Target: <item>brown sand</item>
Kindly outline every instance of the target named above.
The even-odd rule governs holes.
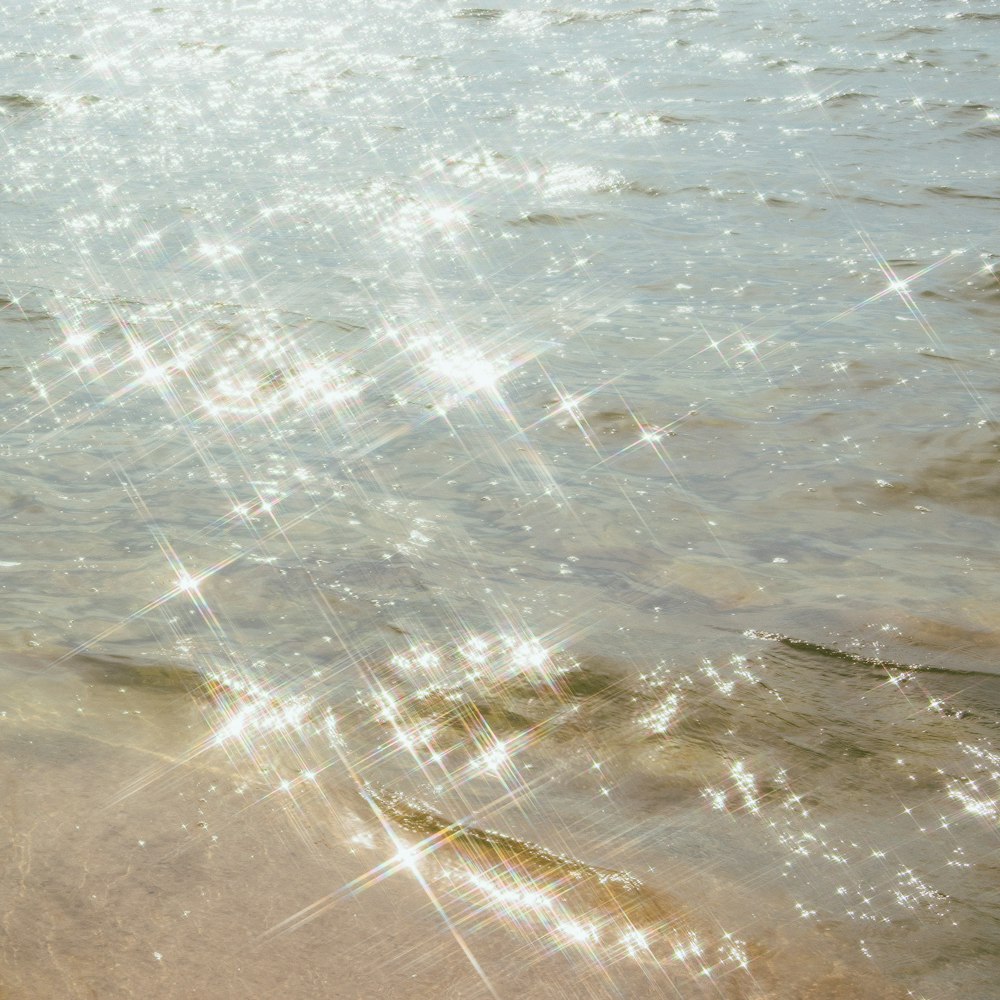
[[[478,829],[449,834],[420,881],[406,868],[382,878],[369,874],[392,857],[393,849],[372,808],[391,823],[397,811],[404,839],[426,815],[392,801],[389,812],[332,772],[287,792],[280,789],[282,764],[273,748],[257,765],[210,740],[211,692],[195,676],[166,667],[138,669],[106,661],[79,660],[56,667],[8,655],[0,672],[0,836],[10,847],[0,874],[0,998],[211,998],[412,997],[416,998],[684,996],[760,1000],[771,997],[896,997],[866,974],[843,971],[819,941],[796,961],[750,942],[754,974],[736,971],[712,982],[682,962],[607,961],[585,949],[544,946],[545,934],[478,907],[449,884],[449,873],[470,865],[521,872],[525,879],[577,881],[570,899],[612,899],[618,915],[648,919],[678,941],[693,922],[691,907],[653,896],[632,883]],[[436,837],[446,821],[430,814]],[[503,865],[513,843],[516,865]]]

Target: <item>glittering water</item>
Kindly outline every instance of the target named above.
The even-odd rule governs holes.
[[[988,998],[994,995],[1000,922],[998,471],[998,15],[981,2],[637,5],[600,0],[569,8],[416,3],[24,4],[6,4],[0,48],[0,455],[0,580],[2,823],[17,856],[0,880],[0,996],[352,995]]]

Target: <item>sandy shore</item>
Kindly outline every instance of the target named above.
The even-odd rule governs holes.
[[[0,835],[11,848],[0,876],[0,999],[136,997],[435,997],[660,996],[682,988],[684,998],[896,997],[870,970],[851,969],[821,937],[745,942],[752,975],[716,957],[713,976],[704,974],[704,963],[730,946],[697,917],[695,904],[503,837],[468,828],[448,837],[429,862],[411,870],[393,861],[393,842],[384,827],[387,818],[411,842],[429,834],[439,818],[390,802],[379,821],[356,787],[333,772],[282,789],[282,776],[303,762],[292,745],[254,760],[213,738],[219,697],[195,675],[170,668],[81,659],[55,667],[8,654],[0,673]],[[521,888],[559,885],[559,913],[580,910],[582,927],[598,913],[668,947],[655,961],[602,953],[585,943],[557,945],[552,926],[519,918],[514,894]],[[493,881],[486,895],[471,896],[467,889],[481,875]],[[696,939],[706,944],[704,953],[689,949]]]
[[[0,836],[11,848],[0,876],[3,940],[0,944],[0,996],[7,1000],[47,997],[356,997],[441,995],[441,982],[454,983],[453,996],[474,996],[488,993],[413,878],[395,877],[370,887],[359,898],[346,898],[292,933],[268,934],[278,924],[368,871],[379,859],[371,849],[344,849],[343,833],[302,820],[293,801],[246,782],[222,748],[189,756],[209,732],[196,698],[163,682],[139,689],[100,681],[100,670],[56,669],[8,657],[0,674]],[[513,985],[525,975],[501,958],[498,974]]]

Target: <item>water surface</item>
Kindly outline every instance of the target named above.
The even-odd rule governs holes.
[[[432,995],[475,996],[990,997],[998,970],[998,473],[997,17],[982,3],[836,3],[465,7],[459,3],[210,3],[152,7],[7,4],[0,54],[0,331],[2,778],[12,859],[4,871],[0,995]]]

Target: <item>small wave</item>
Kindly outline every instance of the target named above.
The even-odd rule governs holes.
[[[868,74],[875,72],[882,72],[882,70],[869,67],[860,67],[838,66],[823,65],[810,68],[804,67],[800,68],[799,72],[803,72],[807,70],[812,73],[824,75],[841,76]]]
[[[771,70],[787,70],[793,67],[801,65],[798,60],[782,58],[769,58],[764,63],[764,68]]]
[[[967,130],[964,135],[970,138],[978,138],[993,139],[1000,138],[1000,124],[992,124],[981,126]]]
[[[512,226],[529,226],[533,225],[548,226],[565,226],[574,224],[593,217],[595,213],[584,213],[563,215],[549,212],[534,212],[515,220],[511,220],[507,223]]]
[[[66,659],[69,665],[78,669],[88,682],[121,688],[140,689],[163,694],[189,694],[201,698],[211,698],[217,695],[216,685],[197,670],[166,662],[148,660],[123,654],[105,652],[101,654],[80,653]]]
[[[987,265],[983,270],[980,278],[969,283],[968,287],[972,297],[977,299],[1000,300],[1000,265]]]
[[[50,321],[54,318],[45,311],[26,307],[16,299],[0,295],[0,320],[5,323],[13,323],[24,324]]]
[[[820,103],[825,107],[841,107],[851,105],[859,101],[871,99],[874,95],[867,93],[855,91],[847,91],[835,94],[823,99]]]
[[[407,850],[411,858],[431,857],[444,876],[449,890],[478,908],[496,909],[524,926],[532,926],[558,947],[576,944],[603,958],[675,963],[675,973],[685,971],[681,962],[686,955],[713,956],[713,972],[730,974],[748,969],[750,955],[745,944],[729,935],[714,935],[699,927],[680,904],[646,887],[639,879],[625,871],[598,867],[499,832],[446,817],[425,804],[368,784],[361,791],[379,816],[401,834],[420,839]],[[719,995],[719,985],[713,984],[713,996]]]
[[[9,94],[0,94],[0,116],[5,115],[16,119],[29,117],[55,111],[69,112],[98,103],[101,99],[95,95],[59,96],[49,100],[33,97],[26,94],[16,92]]]
[[[975,102],[968,102],[954,109],[953,113],[956,117],[969,118],[973,118],[978,121],[982,119],[984,115],[988,116],[996,110],[992,105]]]
[[[12,115],[22,115],[40,111],[46,107],[45,102],[21,93],[0,94],[0,108],[6,113]]]
[[[744,634],[749,638],[764,641],[769,641],[790,649],[832,659],[868,667],[883,669],[887,667],[906,671],[916,669],[918,665],[896,662],[882,658],[853,653],[835,647],[812,641],[799,639],[782,633],[751,629]]]
[[[478,20],[491,21],[501,19],[507,13],[504,10],[492,8],[470,8],[460,10],[452,15],[452,19],[469,20]]]
[[[686,126],[697,119],[687,118],[681,116],[664,113],[665,114],[656,115],[655,119],[659,124],[669,126]]]
[[[697,17],[707,16],[718,17],[720,12],[712,7],[693,5],[691,6],[673,8],[669,10],[669,14],[673,16],[681,15],[682,16],[689,15]]]
[[[937,361],[945,362],[953,364],[962,364],[966,363],[962,359],[939,353],[931,349],[924,349],[917,352],[918,356]],[[939,298],[943,299],[945,297],[928,290],[928,292],[921,293],[923,297]]]
[[[892,58],[893,62],[900,65],[912,65],[924,68],[937,68],[940,64],[931,60],[926,59],[912,52],[907,51],[896,54]]]
[[[924,189],[929,193],[943,197],[967,200],[1000,201],[1000,194],[989,194],[966,191],[950,186],[931,186]]]
[[[638,895],[642,889],[642,882],[626,872],[596,867],[561,854],[551,852],[540,846],[495,831],[448,819],[424,804],[407,800],[400,794],[369,787],[367,793],[389,819],[399,828],[425,836],[441,836],[453,846],[474,848],[477,854],[483,850],[502,857],[506,864],[519,863],[525,867],[549,873],[553,871],[570,876],[572,880],[585,880],[597,887],[610,887],[630,897]]]
[[[217,55],[226,50],[230,46],[220,43],[212,43],[199,40],[178,42],[180,49],[202,51],[210,55]]]
[[[554,22],[557,26],[563,26],[581,23],[601,23],[626,21],[653,15],[657,12],[650,8],[637,8],[632,10],[605,12],[586,11],[560,12],[553,12],[558,19]]]
[[[905,28],[893,33],[884,36],[884,41],[898,41],[913,36],[926,36],[941,33],[942,29],[937,27],[926,25],[917,25]]]
[[[848,200],[857,204],[881,207],[908,208],[916,208],[920,207],[920,203],[916,202],[898,202],[876,197],[869,195],[851,195],[837,194],[836,197],[842,200]]]

